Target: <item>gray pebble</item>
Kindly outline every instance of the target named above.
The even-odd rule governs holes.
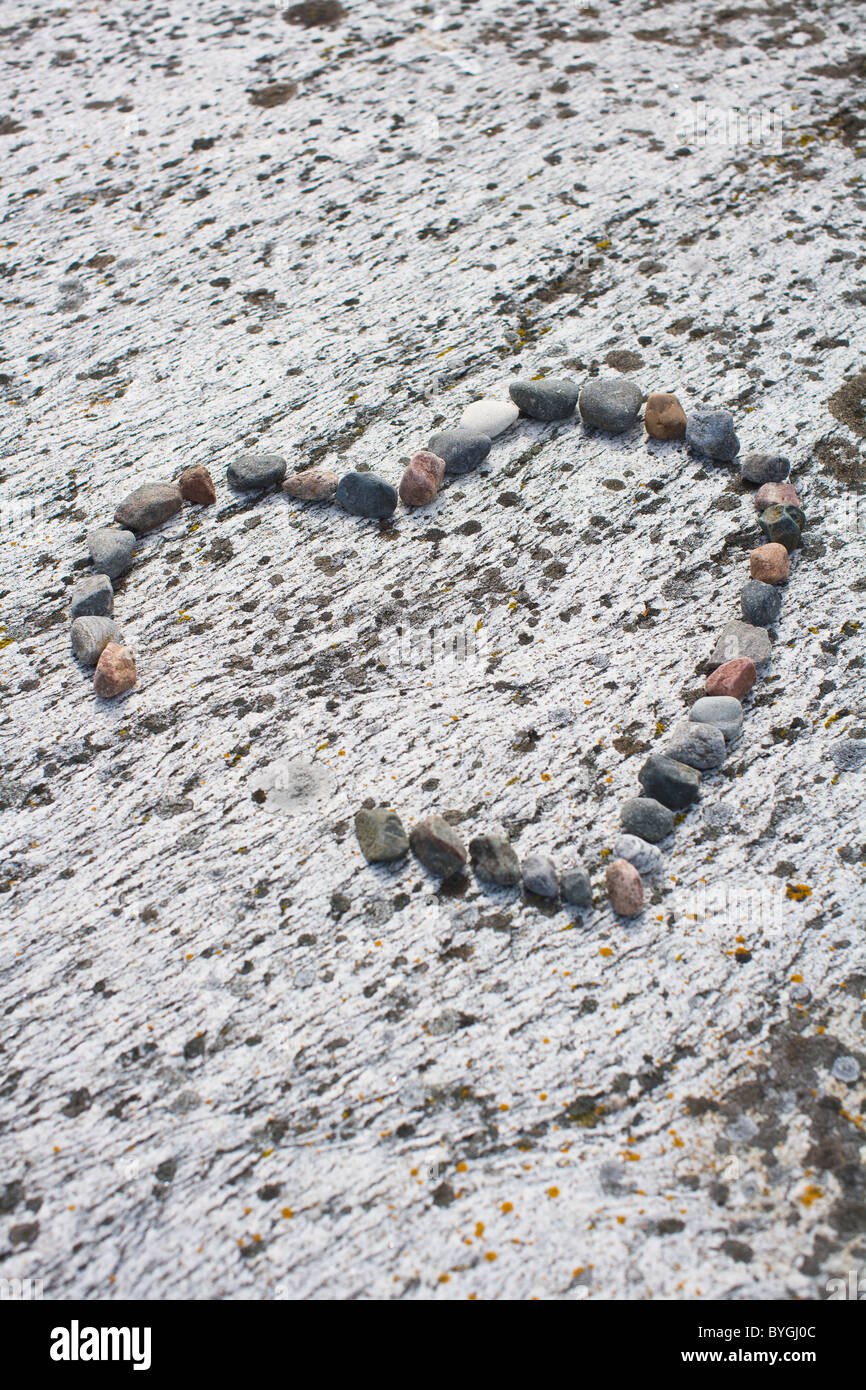
[[[613,850],[613,857],[623,859],[632,864],[643,877],[654,877],[661,871],[663,860],[662,852],[653,844],[633,834],[622,834],[617,838]]]
[[[717,461],[728,462],[734,459],[739,449],[739,441],[734,430],[733,418],[730,413],[724,410],[698,410],[688,416],[685,437],[687,446],[695,453]]]
[[[790,465],[788,459],[776,454],[762,453],[751,453],[744,456],[740,465],[741,477],[746,481],[759,485],[782,482],[786,479],[790,470]]]
[[[74,619],[71,626],[71,642],[74,655],[84,666],[91,667],[95,666],[104,648],[110,641],[122,643],[121,630],[117,623],[107,616],[85,616]]]
[[[854,1084],[860,1076],[860,1065],[854,1057],[842,1055],[836,1058],[832,1065],[831,1072],[835,1079],[846,1084]]]
[[[521,380],[512,383],[509,387],[510,398],[525,416],[542,421],[553,421],[568,418],[573,414],[579,393],[577,385],[569,380],[547,378],[536,381]]]
[[[354,825],[360,847],[368,863],[389,862],[403,857],[409,850],[409,841],[399,816],[393,810],[361,808],[354,816]]]
[[[739,700],[730,696],[706,696],[697,700],[690,710],[690,720],[697,723],[707,723],[719,728],[728,742],[736,738],[742,729],[743,719],[743,707]]]
[[[116,509],[114,519],[119,526],[140,534],[148,532],[159,527],[182,509],[183,500],[179,487],[175,484],[156,483],[142,485],[124,498]]]
[[[674,826],[673,812],[655,799],[648,797],[630,798],[622,804],[620,821],[624,831],[654,844],[658,843],[672,833]]]
[[[850,771],[859,771],[866,763],[866,740],[843,739],[836,742],[830,750],[830,757],[839,772]]]
[[[782,595],[778,587],[756,580],[750,580],[741,590],[741,612],[745,622],[765,629],[774,623],[780,612],[782,603]]]
[[[649,755],[638,774],[638,779],[646,795],[675,811],[683,810],[695,800],[699,793],[701,778],[699,771],[664,754],[659,753]]]
[[[521,873],[519,860],[509,841],[502,836],[491,834],[476,837],[471,840],[469,847],[473,867],[477,876],[501,886],[510,887],[516,886],[520,881]]]
[[[104,574],[97,574],[79,579],[72,587],[70,598],[70,612],[73,619],[85,616],[100,615],[110,615],[113,611],[113,590],[110,579]]]
[[[410,832],[410,844],[413,851],[423,865],[432,873],[444,879],[454,876],[463,870],[468,860],[468,854],[458,834],[444,818],[435,814],[417,823]]]
[[[560,884],[560,891],[563,902],[580,907],[592,907],[592,888],[589,875],[584,866],[579,864],[566,869],[562,874]]]
[[[286,460],[280,456],[243,452],[227,467],[227,482],[236,489],[243,491],[259,490],[281,483],[285,476],[287,468]]]
[[[530,853],[523,861],[522,869],[523,881],[525,889],[542,897],[549,898],[557,897],[559,890],[558,876],[556,866],[548,856],[540,853]]]
[[[580,415],[584,425],[611,433],[622,433],[633,425],[637,418],[643,398],[641,391],[631,379],[620,377],[590,379],[584,384],[580,391],[578,404]]]
[[[343,475],[336,489],[335,500],[343,509],[353,515],[376,519],[381,519],[392,515],[396,509],[398,501],[397,491],[392,485],[373,472],[353,472]]]
[[[710,666],[714,668],[736,658],[748,658],[757,667],[770,660],[772,653],[772,648],[769,637],[765,629],[737,620],[732,620],[725,627],[719,636],[710,659]]]
[[[478,431],[463,427],[457,427],[453,429],[437,432],[431,438],[427,447],[446,463],[446,473],[453,475],[465,474],[479,467],[489,454],[492,442],[490,437]]]
[[[812,996],[812,991],[804,982],[799,982],[792,985],[790,992],[790,998],[792,1002],[800,1004],[808,1003]]]
[[[135,536],[132,531],[109,527],[101,527],[88,532],[87,541],[90,557],[99,572],[107,575],[112,579],[117,578],[130,568],[135,541]]]
[[[702,771],[719,767],[724,763],[726,755],[726,746],[724,737],[720,729],[713,725],[706,725],[684,720],[673,729],[665,751],[669,757]]]

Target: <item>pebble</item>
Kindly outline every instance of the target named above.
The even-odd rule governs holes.
[[[282,491],[287,495],[302,500],[316,502],[330,500],[334,497],[339,483],[339,476],[329,469],[322,467],[312,467],[288,476],[282,484]]]
[[[854,1057],[842,1055],[835,1059],[831,1068],[831,1073],[836,1080],[848,1084],[856,1083],[860,1075],[860,1065]]]
[[[410,832],[410,845],[418,859],[431,873],[444,879],[454,876],[463,870],[468,860],[468,854],[458,834],[442,816],[433,815],[417,823]]]
[[[627,859],[619,858],[614,860],[606,867],[605,874],[606,884],[611,904],[615,912],[622,916],[636,916],[643,910],[643,887],[639,871]]]
[[[136,683],[136,665],[134,656],[130,648],[114,641],[109,641],[102,650],[94,673],[94,689],[96,694],[103,698],[113,698],[131,689]]]
[[[108,642],[121,642],[121,630],[116,622],[105,616],[85,616],[74,619],[71,626],[71,642],[74,655],[84,666],[94,667]]]
[[[613,851],[615,858],[627,860],[642,876],[653,877],[660,873],[663,863],[663,853],[655,846],[637,836],[630,834],[622,834],[616,840]]]
[[[741,594],[741,610],[744,621],[766,629],[774,623],[781,609],[782,595],[777,587],[757,580],[751,580],[744,585]]]
[[[561,899],[565,902],[575,906],[592,907],[592,888],[589,875],[582,863],[566,869],[561,876],[560,887]]]
[[[445,473],[445,463],[443,459],[430,451],[419,451],[410,460],[399,485],[399,497],[406,505],[413,506],[427,505],[434,500],[443,481]]]
[[[483,434],[492,439],[504,432],[516,421],[519,415],[519,407],[511,401],[484,399],[472,403],[464,410],[459,423],[461,427]]]
[[[527,891],[546,898],[556,898],[559,892],[559,883],[557,869],[551,858],[541,853],[531,853],[523,860],[522,871],[524,887]]]
[[[770,584],[781,584],[788,580],[790,573],[790,561],[788,552],[785,547],[777,542],[770,542],[753,550],[750,554],[750,574],[753,579]]]
[[[740,620],[731,620],[720,633],[710,659],[710,665],[714,668],[738,658],[748,658],[757,668],[771,659],[772,649],[769,637],[765,629],[748,624]]]
[[[113,611],[113,590],[111,582],[106,574],[97,574],[80,579],[72,587],[70,598],[70,614],[73,619],[85,616],[102,615],[110,615]]]
[[[469,846],[473,867],[477,876],[504,887],[512,887],[519,884],[521,876],[520,863],[512,846],[504,836],[492,834],[475,837],[471,840]]]
[[[397,491],[391,484],[372,472],[353,472],[343,474],[336,489],[335,500],[343,509],[353,515],[371,518],[384,518],[390,516],[396,510],[398,499]]]
[[[286,460],[280,456],[267,454],[259,455],[249,452],[240,453],[227,468],[227,481],[233,488],[243,491],[260,490],[281,483],[285,476],[287,467]]]
[[[698,699],[690,710],[690,720],[694,722],[710,724],[719,728],[728,742],[736,738],[742,729],[743,721],[743,709],[739,700],[729,696],[706,696]]]
[[[438,432],[431,437],[428,446],[429,451],[444,460],[447,474],[460,475],[473,471],[486,459],[491,447],[491,436],[475,430],[459,427],[452,429]]]
[[[801,543],[801,532],[795,511],[789,504],[773,504],[762,512],[759,517],[759,526],[769,541],[781,544],[790,552],[798,548]]]
[[[624,831],[654,844],[658,843],[672,833],[674,826],[673,811],[654,799],[647,797],[635,797],[624,802],[620,814],[620,821]]]
[[[112,579],[117,578],[130,568],[135,541],[135,537],[132,531],[108,527],[101,527],[88,532],[87,543],[90,556],[98,571]]]
[[[633,425],[638,415],[643,398],[640,390],[634,382],[627,378],[617,377],[613,378],[595,378],[586,382],[580,390],[578,405],[581,418],[584,425],[611,433],[622,433]]]
[[[759,485],[781,483],[787,477],[790,470],[789,460],[781,455],[755,452],[745,455],[741,462],[740,469],[741,477],[746,481]]]
[[[724,410],[699,410],[688,416],[686,432],[686,444],[693,452],[717,461],[726,462],[733,460],[739,449],[739,441],[735,433],[733,419],[730,413]]]
[[[156,483],[142,485],[124,498],[115,511],[114,519],[117,524],[138,534],[142,534],[158,528],[182,509],[183,499],[179,487],[175,484]]]
[[[361,808],[354,816],[354,825],[360,847],[368,863],[389,862],[403,857],[409,850],[409,841],[399,816],[393,810]]]
[[[691,766],[678,761],[664,754],[651,754],[640,769],[638,779],[646,795],[675,811],[683,810],[695,800],[699,793],[701,773]]]
[[[708,696],[728,696],[741,700],[754,685],[757,679],[757,671],[754,663],[749,658],[738,658],[724,663],[708,676],[705,682],[705,691]]]
[[[579,390],[575,383],[564,379],[544,378],[536,381],[522,380],[513,382],[509,387],[510,398],[523,414],[531,418],[543,421],[554,421],[570,417],[573,413],[578,400]]]
[[[661,440],[679,440],[685,438],[686,426],[686,416],[678,399],[675,395],[665,392],[651,393],[646,403],[644,421],[647,434]]]
[[[213,505],[216,501],[216,493],[213,479],[208,469],[204,465],[198,464],[190,467],[183,471],[178,480],[178,485],[182,496],[186,501],[202,505]]]
[[[726,746],[722,731],[712,725],[704,725],[690,721],[683,721],[672,730],[670,738],[665,750],[668,756],[678,762],[703,771],[720,767],[725,762]]]
[[[755,510],[760,513],[773,504],[790,504],[802,508],[802,504],[795,488],[789,483],[767,483],[760,487],[753,497],[753,503]]]

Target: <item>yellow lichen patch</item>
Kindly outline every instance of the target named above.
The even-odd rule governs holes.
[[[808,886],[804,884],[794,884],[790,883],[786,885],[786,898],[800,902],[812,895],[812,889]]]

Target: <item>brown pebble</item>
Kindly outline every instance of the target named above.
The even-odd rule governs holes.
[[[187,501],[203,505],[210,505],[216,503],[216,495],[214,483],[208,470],[202,465],[196,465],[188,468],[181,474],[178,483],[182,497]]]
[[[446,465],[444,460],[430,451],[421,450],[412,457],[404,473],[399,486],[399,495],[404,504],[411,506],[427,505],[435,499],[444,477]]]
[[[736,658],[721,665],[706,678],[705,687],[707,696],[731,696],[740,701],[755,684],[757,677],[757,671],[753,662],[747,658]]]
[[[614,911],[623,916],[636,916],[643,910],[643,887],[639,872],[631,863],[621,858],[615,860],[607,866],[605,875],[608,894]]]
[[[104,648],[97,663],[94,675],[94,688],[97,695],[103,698],[113,698],[131,689],[136,683],[136,668],[135,659],[131,649],[116,642],[109,642]]]
[[[776,504],[793,504],[802,510],[802,504],[795,488],[789,483],[764,483],[756,492],[753,497],[754,509],[759,513]]]
[[[323,467],[311,467],[289,477],[282,483],[282,490],[289,496],[308,501],[324,501],[333,498],[340,480],[337,474]]]
[[[676,396],[666,392],[657,392],[650,395],[647,401],[645,411],[645,428],[648,435],[661,440],[684,439],[686,429],[686,416]]]
[[[753,550],[750,554],[750,573],[752,579],[773,584],[779,584],[787,581],[790,573],[790,558],[787,549],[778,542],[770,542]]]

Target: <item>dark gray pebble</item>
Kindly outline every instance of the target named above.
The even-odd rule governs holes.
[[[782,597],[779,587],[755,580],[746,583],[741,592],[741,611],[745,622],[764,628],[773,624],[781,609]]]
[[[527,891],[546,898],[556,898],[559,891],[559,882],[556,867],[549,856],[535,852],[527,855],[522,864],[522,874],[524,887]]]
[[[543,421],[554,421],[567,418],[573,414],[580,390],[574,382],[561,379],[545,378],[537,381],[521,380],[513,382],[509,387],[510,398],[523,414],[531,418]]]
[[[341,478],[336,490],[335,500],[346,511],[354,515],[371,518],[384,518],[393,514],[397,507],[398,497],[396,489],[389,483],[374,473],[349,472]]]
[[[70,597],[70,612],[73,619],[86,616],[101,615],[110,615],[113,611],[113,590],[109,577],[103,573],[82,578],[73,585]]]
[[[285,476],[287,467],[286,460],[278,455],[258,455],[246,452],[240,454],[227,468],[227,482],[236,489],[243,491],[260,490],[281,483]]]
[[[132,531],[109,527],[100,527],[89,532],[87,538],[89,554],[97,570],[113,579],[117,578],[130,568],[135,541],[135,536]]]
[[[639,771],[638,779],[647,796],[653,798],[674,811],[684,810],[698,796],[701,779],[701,772],[690,766],[660,753],[651,754]]]
[[[759,526],[768,540],[782,544],[789,553],[801,546],[801,522],[797,519],[804,517],[799,509],[786,504],[774,504],[759,515]]]
[[[476,837],[471,840],[469,847],[473,868],[478,877],[491,881],[499,886],[512,887],[520,883],[521,873],[519,860],[510,843],[502,836],[491,834]]]
[[[564,870],[560,880],[560,890],[562,901],[578,907],[590,907],[592,903],[592,888],[589,874],[581,864]]]
[[[458,834],[442,816],[433,815],[417,823],[410,832],[410,845],[420,862],[432,873],[444,879],[454,876],[463,870],[468,860],[468,854]]]
[[[438,432],[430,438],[428,449],[446,463],[446,473],[453,475],[460,475],[476,470],[489,454],[492,442],[489,436],[478,431],[464,427],[455,428]]]
[[[77,618],[72,622],[70,635],[74,655],[84,665],[90,667],[95,666],[105,646],[110,642],[122,643],[121,630],[116,622],[105,616],[85,616]]]
[[[114,519],[119,526],[140,534],[148,532],[159,527],[182,509],[183,500],[179,487],[175,484],[156,483],[142,485],[124,498],[116,509]]]
[[[584,384],[579,393],[579,410],[582,421],[587,426],[610,433],[622,433],[633,425],[638,415],[643,398],[640,388],[629,378],[593,378]]]
[[[746,481],[760,486],[766,483],[779,483],[786,479],[790,470],[789,460],[783,456],[767,453],[751,453],[744,456],[740,465],[741,477]]]
[[[722,462],[728,462],[734,459],[739,450],[739,441],[735,433],[733,419],[730,413],[724,410],[697,410],[687,417],[686,436],[687,447],[698,455]]]
[[[655,844],[662,840],[672,833],[674,825],[673,811],[650,796],[628,799],[621,808],[620,821],[624,831]]]

